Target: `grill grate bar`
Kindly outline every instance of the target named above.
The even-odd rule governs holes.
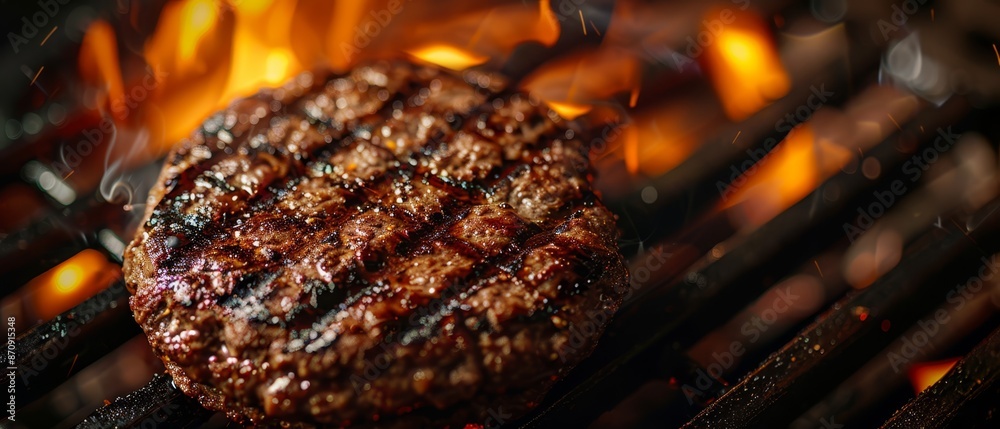
[[[967,278],[981,264],[980,258],[998,250],[992,245],[1000,233],[1000,216],[990,216],[972,232],[948,225],[940,229],[933,228],[913,246],[917,251],[903,259],[902,263],[872,286],[834,306],[834,310],[824,316],[746,377],[742,382],[696,417],[686,427],[718,427],[733,428],[786,425],[807,407],[869,359],[940,301],[924,299],[929,295],[943,300],[949,286]],[[867,313],[864,319],[854,312],[861,308]],[[987,213],[996,209],[996,202],[982,212]],[[880,325],[878,321],[889,321],[890,325]]]
[[[899,429],[917,427],[928,429],[953,428],[996,428],[1000,422],[1000,342],[1000,329],[996,329],[990,336],[974,349],[937,383],[923,392],[901,409],[883,425],[881,429]]]
[[[155,375],[147,385],[100,408],[77,425],[75,429],[138,428],[154,427],[160,429],[185,429],[198,427],[211,417],[213,413],[200,406],[197,401],[181,392],[174,384],[172,378],[166,375]]]
[[[17,340],[18,348],[23,351],[17,356],[17,367],[20,375],[16,380],[19,405],[29,403],[55,388],[69,377],[137,335],[140,331],[132,318],[128,305],[128,293],[123,282],[119,281],[108,288],[66,312],[26,332]]]

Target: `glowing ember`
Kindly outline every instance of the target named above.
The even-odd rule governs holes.
[[[957,358],[951,358],[938,361],[915,364],[908,370],[908,375],[913,386],[916,394],[919,394],[944,377],[957,363],[961,359]]]

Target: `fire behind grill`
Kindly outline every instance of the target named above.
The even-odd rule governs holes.
[[[873,12],[851,2],[851,9],[865,12],[842,17],[848,54],[805,67],[786,96],[740,122],[721,124],[683,162],[664,173],[640,180],[626,172],[621,159],[596,158],[606,201],[622,217],[622,251],[632,258],[633,290],[593,355],[557,386],[532,414],[515,421],[498,408],[482,427],[833,427],[996,427],[1000,419],[1000,318],[992,255],[1000,251],[1000,205],[994,176],[969,166],[979,155],[995,158],[1000,132],[992,82],[940,100],[927,88],[909,88],[929,98],[894,122],[894,131],[857,147],[858,155],[797,202],[756,223],[754,200],[731,201],[729,190],[741,191],[756,176],[778,169],[781,157],[762,157],[792,129],[776,126],[791,113],[799,123],[818,109],[807,109],[819,90],[831,93],[823,108],[847,110],[861,103],[872,80],[887,78],[912,39],[899,34],[886,44],[871,34],[895,9]],[[143,350],[121,281],[116,281],[75,307],[34,327],[18,326],[15,387],[18,422],[7,426],[150,427],[194,427],[226,424],[179,392],[167,376],[157,375],[142,388],[100,407],[58,415],[45,411],[73,397],[87,383],[111,383],[112,377],[89,369],[127,361],[118,354]],[[48,270],[83,250],[100,251],[111,261],[120,261],[121,246],[135,217],[100,196],[60,203],[61,182],[45,178],[44,149],[60,137],[25,145],[6,144],[2,158],[5,196],[42,215],[2,239],[3,271],[12,284],[3,294],[24,294],[38,275],[59,275]],[[808,7],[769,1],[760,5],[788,24],[836,16],[836,2],[817,2]],[[950,373],[915,397],[908,387],[907,375],[923,376],[932,360],[961,356]],[[695,79],[686,85],[667,85],[660,96],[697,101],[715,96],[705,82]],[[523,50],[506,67],[514,75],[522,75],[541,57],[566,49],[567,41],[547,50]],[[921,180],[912,180],[914,158],[935,155]],[[808,123],[834,129],[842,118],[818,115]],[[155,175],[159,162],[135,168],[134,178]],[[35,184],[48,198],[22,194]],[[909,83],[904,76],[895,76],[900,86]],[[607,21],[594,27],[606,33]],[[37,315],[53,309],[40,305]]]

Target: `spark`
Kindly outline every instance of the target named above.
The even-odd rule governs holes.
[[[71,375],[79,356],[79,354],[76,354],[74,357],[73,361],[71,364],[71,365],[67,374],[67,378],[68,377]]]
[[[992,46],[998,61],[998,65],[1000,65],[1000,50],[999,52],[996,44],[992,44]]]
[[[629,107],[634,108],[636,105],[639,94],[639,89],[638,87],[634,87],[631,93],[629,104]]]
[[[29,87],[35,84],[36,81],[40,74],[44,69],[44,66],[43,66],[41,67],[40,67],[29,84]]]
[[[901,131],[901,128],[899,124],[891,114],[886,114],[896,127],[898,129]]]
[[[741,131],[742,130],[738,131],[733,140],[731,144],[735,144],[737,140],[741,134]]]
[[[818,271],[820,276],[823,277],[824,277],[821,269],[819,263],[818,265],[818,261],[814,259],[814,263]]]
[[[582,9],[578,10],[581,22],[582,29],[585,36],[587,35],[587,30],[582,11]]]
[[[58,27],[59,26],[54,26],[51,31],[47,34],[45,38],[41,41],[40,46],[43,46],[51,36],[56,30]]]
[[[590,21],[589,21],[593,29],[598,36],[602,36],[602,35],[598,28],[593,22],[592,20]]]

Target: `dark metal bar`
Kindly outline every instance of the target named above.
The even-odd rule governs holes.
[[[981,259],[997,251],[997,240],[1000,236],[1000,213],[989,217],[975,229],[970,231],[950,225],[932,229],[913,245],[914,250],[893,270],[867,289],[843,300],[819,320],[797,336],[795,340],[774,354],[757,369],[687,424],[686,428],[714,427],[723,428],[784,427],[857,369],[944,299],[949,289],[973,275],[982,263]],[[1000,207],[998,200],[983,211],[989,213]]]
[[[17,366],[16,390],[18,397],[17,404],[25,405],[53,389],[74,374],[132,338],[140,332],[129,311],[128,294],[123,282],[120,281],[61,315],[26,332],[17,339]]]
[[[183,429],[200,427],[214,413],[205,409],[195,400],[187,396],[174,385],[172,378],[167,375],[155,375],[150,383],[138,390],[118,399],[99,409],[82,421],[76,428],[80,429],[131,428]]]
[[[86,235],[75,233],[67,227],[63,219],[55,214],[36,221],[25,229],[13,232],[0,241],[0,272],[5,278],[6,287],[0,288],[0,297],[4,297],[17,291],[20,286],[86,248]]]
[[[995,428],[1000,426],[1000,329],[998,329],[960,361],[948,374],[901,409],[883,425],[881,429],[897,429],[919,427],[926,429],[961,428]]]
[[[913,327],[834,389],[826,393],[824,398],[793,422],[789,429],[815,429],[818,423],[824,420],[851,427],[866,427],[888,420],[905,399],[912,396],[912,387],[906,372],[916,367],[912,361],[903,362],[899,360],[900,352],[909,351],[907,345],[924,329],[919,323]],[[923,317],[924,323],[936,323],[940,310],[949,314],[946,324],[940,324],[940,330],[933,335],[915,359],[922,361],[955,356],[964,356],[993,331],[1000,327],[1000,312],[996,312],[988,294],[986,289],[958,309],[954,303],[945,303]]]

